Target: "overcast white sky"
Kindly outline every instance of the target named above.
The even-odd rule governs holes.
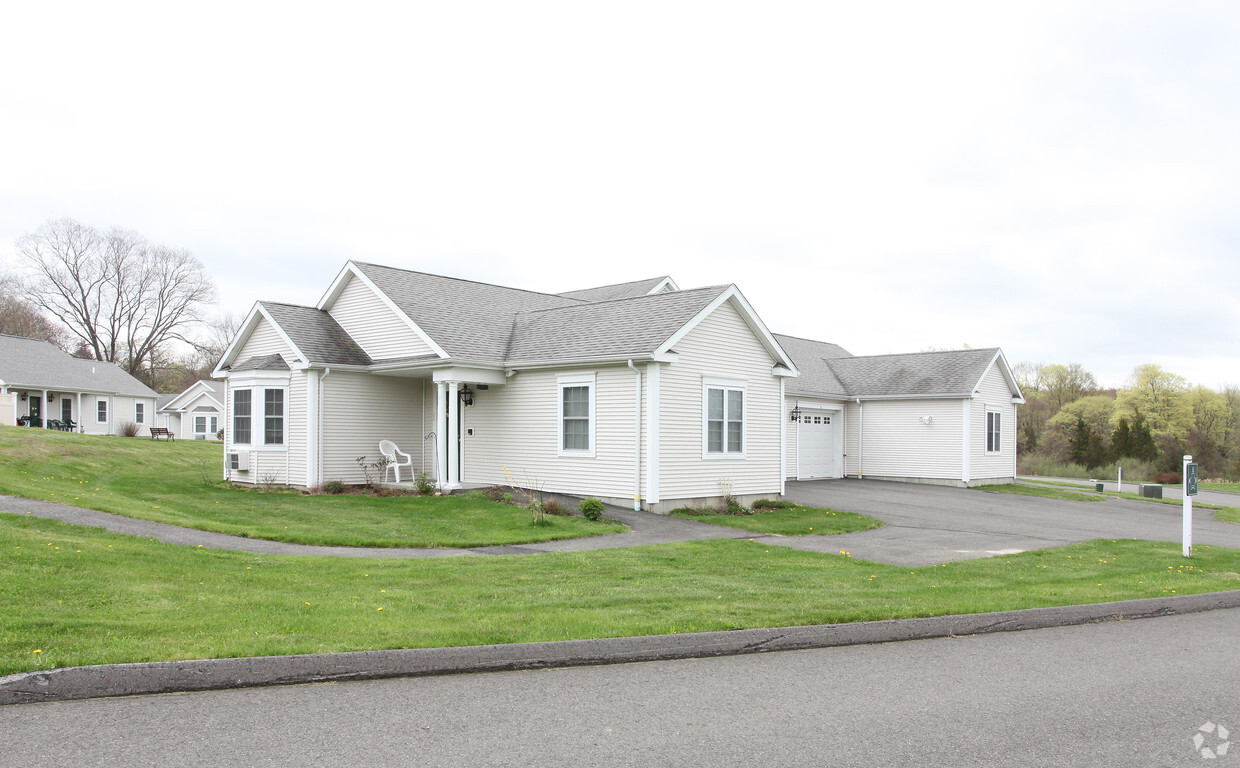
[[[181,3],[19,3],[5,9],[0,42],[0,261],[12,262],[14,240],[54,217],[135,229],[154,241],[192,250],[218,281],[223,309],[244,314],[257,298],[314,305],[347,258],[551,292],[670,274],[683,287],[736,282],[771,330],[835,342],[857,355],[1001,345],[1010,362],[1080,362],[1106,385],[1121,385],[1135,366],[1151,361],[1208,387],[1240,381],[1240,2],[690,2]]]

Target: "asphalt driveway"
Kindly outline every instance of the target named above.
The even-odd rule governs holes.
[[[836,553],[847,550],[853,557],[913,566],[1008,554],[1102,538],[1131,538],[1180,542],[1183,516],[1181,506],[1109,497],[1099,502],[1067,501],[941,486],[869,480],[840,479],[787,482],[786,498],[799,503],[871,515],[886,522],[882,529],[827,537],[766,537],[774,543],[806,551]],[[1193,546],[1212,545],[1240,548],[1240,526],[1214,520],[1212,510],[1194,508]]]

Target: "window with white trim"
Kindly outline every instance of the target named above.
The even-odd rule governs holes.
[[[1002,416],[1001,412],[987,409],[986,414],[986,453],[991,454],[997,454],[1001,452],[1001,426]]]
[[[140,403],[135,403],[135,423],[140,424],[144,423],[144,404],[139,402]]]
[[[264,389],[264,445],[282,445],[284,441],[284,399],[285,393],[283,389]]]
[[[704,457],[721,457],[744,458],[746,446],[745,425],[745,410],[746,390],[743,382],[716,381],[706,380],[703,385],[703,403],[704,423],[703,427]]]
[[[249,444],[251,440],[252,414],[252,391],[248,389],[235,389],[233,393],[233,426],[232,443],[237,444]]]
[[[108,419],[108,401],[101,399],[97,401],[97,423],[107,423]]]
[[[592,457],[595,452],[595,374],[558,375],[558,414],[559,432],[558,455]]]

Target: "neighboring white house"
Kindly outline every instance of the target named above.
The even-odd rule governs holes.
[[[261,301],[252,309],[213,375],[224,378],[225,475],[236,482],[277,482],[310,488],[332,480],[361,483],[365,475],[356,460],[377,461],[379,440],[392,440],[444,488],[509,483],[561,493],[592,496],[658,511],[717,499],[725,490],[744,500],[781,495],[786,477],[800,477],[797,467],[811,465],[798,446],[814,444],[808,411],[855,413],[860,423],[853,431],[839,430],[836,473],[871,475],[881,454],[871,403],[844,386],[819,385],[818,348],[806,355],[808,387],[798,388],[799,348],[772,335],[735,285],[682,290],[667,277],[555,295],[350,261],[314,308]],[[1006,404],[1012,417],[995,435],[1003,442],[1014,436],[1014,399],[1020,396],[1013,382]],[[903,398],[930,415],[919,403],[947,393],[908,391]],[[922,465],[915,460],[881,476],[916,477]],[[859,441],[856,455],[846,448],[851,433]],[[965,395],[953,390],[958,413]],[[940,448],[961,457],[964,447]],[[999,454],[1014,461],[1014,449]]]
[[[174,395],[161,395],[157,409],[157,425],[168,428],[173,434],[182,439],[215,440],[217,433],[223,426],[224,398],[225,381],[221,380],[204,379],[193,383],[182,392]]]
[[[157,396],[154,391],[112,363],[75,358],[45,341],[0,334],[0,424],[12,426],[19,424],[54,428],[71,423],[73,430],[90,434],[120,434],[124,424],[133,423],[140,428],[139,435],[154,423]]]

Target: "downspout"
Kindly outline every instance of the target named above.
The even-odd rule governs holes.
[[[633,370],[636,375],[635,382],[635,405],[634,464],[634,511],[641,511],[641,432],[642,410],[642,373],[634,364],[631,358],[627,362],[628,367]]]
[[[857,475],[858,479],[863,479],[863,453],[864,431],[864,411],[862,402],[860,398],[856,398],[855,402],[858,406],[858,419],[859,423],[858,430],[858,440]]]

